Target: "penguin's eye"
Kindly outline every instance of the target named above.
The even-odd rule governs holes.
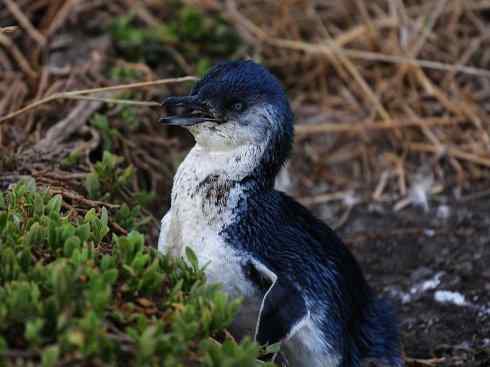
[[[235,112],[243,112],[245,109],[245,104],[242,102],[238,101],[231,103],[231,110]]]

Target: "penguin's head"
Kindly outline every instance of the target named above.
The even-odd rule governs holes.
[[[192,133],[198,145],[210,151],[247,151],[246,155],[264,170],[263,174],[275,176],[288,157],[293,139],[293,116],[286,94],[279,81],[264,67],[252,61],[234,61],[216,65],[200,80],[192,88],[190,95],[166,98],[162,104],[166,109],[168,115],[160,119],[162,123],[185,127]]]

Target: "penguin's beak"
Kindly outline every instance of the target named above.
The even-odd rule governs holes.
[[[218,123],[221,121],[215,117],[206,104],[199,101],[196,96],[184,96],[182,97],[168,97],[162,101],[162,106],[167,110],[167,116],[160,118],[160,122],[168,125],[183,126],[191,126],[205,122],[214,122]]]

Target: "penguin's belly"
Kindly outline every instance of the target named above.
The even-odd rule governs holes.
[[[221,285],[223,291],[229,295],[231,299],[242,298],[242,303],[239,312],[231,328],[232,333],[238,337],[245,335],[254,335],[259,310],[263,295],[263,291],[259,290],[245,275],[243,267],[247,260],[249,255],[238,250],[227,244],[220,234],[223,228],[235,219],[234,209],[237,205],[243,193],[240,187],[232,184],[215,173],[216,167],[209,167],[209,158],[201,156],[202,150],[192,150],[180,167],[176,175],[172,192],[172,203],[168,218],[163,225],[159,247],[164,252],[177,257],[185,256],[185,247],[190,247],[196,255],[200,266],[204,267],[208,283],[217,283]]]
[[[262,299],[262,293],[245,275],[243,268],[246,255],[241,256],[233,249],[226,245],[222,239],[216,238],[211,242],[209,236],[206,241],[191,246],[198,257],[199,263],[206,266],[205,271],[208,283],[213,284],[220,284],[223,291],[229,295],[231,299],[242,298],[242,303],[238,313],[230,328],[233,335],[239,339],[247,335],[254,336],[260,306]]]
[[[174,223],[169,230],[174,231],[178,229],[178,233],[167,237],[177,242],[178,251],[172,251],[173,255],[184,256],[186,246],[190,247],[196,255],[200,266],[203,267],[209,284],[220,284],[221,288],[232,299],[242,298],[242,303],[238,313],[230,328],[233,335],[239,339],[247,335],[254,336],[259,311],[264,293],[245,276],[244,266],[248,258],[248,254],[240,253],[235,249],[225,243],[224,239],[210,226],[197,220],[192,226],[181,223]],[[175,248],[172,243],[168,248]]]

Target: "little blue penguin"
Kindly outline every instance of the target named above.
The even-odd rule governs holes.
[[[162,103],[167,112],[160,122],[184,127],[194,136],[195,144],[179,167],[174,178],[170,209],[162,219],[158,247],[161,252],[176,257],[184,256],[186,246],[192,248],[205,270],[208,282],[221,284],[223,291],[234,297],[242,298],[242,306],[229,330],[239,339],[247,335],[264,344],[280,343],[280,355],[285,364],[294,367],[357,367],[372,359],[384,366],[403,366],[398,325],[394,311],[387,301],[375,295],[367,283],[356,260],[333,230],[289,196],[274,189],[275,178],[289,156],[293,141],[293,115],[286,94],[279,81],[264,67],[250,60],[226,62],[215,66],[194,85],[189,95],[166,98]]]

